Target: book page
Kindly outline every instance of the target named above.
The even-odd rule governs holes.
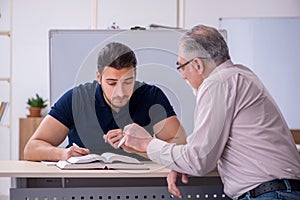
[[[53,161],[41,161],[41,163],[45,164],[47,166],[54,166],[59,162]]]
[[[114,153],[106,152],[100,155],[103,157],[105,157],[109,164],[110,163],[114,163],[118,162],[127,163],[136,164],[140,164],[142,163],[135,158],[123,155],[116,154]]]
[[[73,164],[78,163],[88,163],[97,161],[106,162],[106,159],[103,157],[99,155],[95,154],[87,154],[89,155],[80,156],[76,156],[72,157],[67,160],[68,162]]]
[[[82,156],[76,156],[72,157],[67,160],[62,160],[56,163],[56,166],[60,168],[61,169],[103,169],[124,170],[149,170],[149,167],[145,166],[144,163],[141,162],[135,158],[118,154],[107,152],[100,155],[94,154],[90,154]]]
[[[300,153],[300,144],[296,144],[296,147],[299,153]]]
[[[106,152],[100,155],[94,154],[90,154],[82,156],[75,156],[68,159],[67,162],[74,164],[87,163],[89,163],[97,161],[105,163],[127,163],[136,164],[140,164],[142,163],[135,158],[134,158],[127,156],[117,154],[108,152]]]
[[[83,169],[81,170],[88,169],[104,169],[106,168],[106,164],[99,162],[80,163],[71,163],[67,161],[61,161],[57,162],[56,166],[61,169]]]

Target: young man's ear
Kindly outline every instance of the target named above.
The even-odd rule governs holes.
[[[101,83],[101,75],[99,71],[96,71],[96,78],[99,84]]]

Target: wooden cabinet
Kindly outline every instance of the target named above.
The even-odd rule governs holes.
[[[296,130],[298,129],[294,129],[292,130],[291,131],[291,132],[295,141],[296,144],[300,144],[300,129]]]
[[[19,137],[19,160],[23,160],[24,158],[24,148],[27,142],[32,135],[35,131],[39,125],[43,118],[41,117],[30,117],[26,118],[20,118],[19,121],[19,128],[20,132]]]

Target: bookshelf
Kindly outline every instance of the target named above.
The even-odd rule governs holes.
[[[12,0],[1,0],[0,3],[0,89],[1,93],[0,98],[0,106],[2,102],[8,102],[9,107],[6,107],[5,115],[1,117],[0,127],[1,147],[0,160],[12,160],[12,149],[14,148],[13,141],[12,118]],[[8,199],[8,192],[6,192],[12,183],[10,178],[0,178],[0,199]]]
[[[10,128],[10,124],[11,122],[10,118],[11,114],[10,104],[11,100],[11,93],[12,95],[11,88],[12,88],[11,81],[12,70],[11,69],[11,36],[10,31],[0,31],[0,43],[3,44],[0,48],[1,58],[2,56],[3,61],[0,61],[0,88],[2,95],[1,93],[0,102],[0,107],[1,105],[6,106],[2,109],[0,109],[0,127]]]
[[[3,152],[0,156],[0,160],[8,159],[12,159],[12,153],[11,148],[13,147],[12,142],[12,81],[12,29],[11,31],[12,23],[12,0],[1,0],[0,19],[0,53],[1,57],[0,62],[0,89],[1,93],[0,98],[0,104],[6,104],[4,111],[0,117],[0,135],[2,142],[2,148]]]

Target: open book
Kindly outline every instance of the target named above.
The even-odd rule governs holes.
[[[100,155],[94,154],[89,154],[84,156],[80,156],[72,157],[65,161],[60,161],[55,165],[61,169],[116,169],[131,170],[129,169],[136,170],[148,170],[149,168],[143,165],[145,164],[141,162],[135,158],[130,157],[113,153],[106,152]]]

